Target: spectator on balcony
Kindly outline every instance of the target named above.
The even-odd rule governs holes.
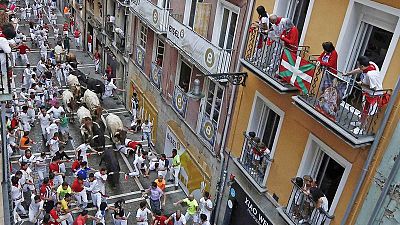
[[[378,104],[382,94],[384,94],[378,91],[383,89],[383,78],[380,72],[379,68],[374,62],[370,61],[368,57],[364,56],[358,56],[357,62],[358,68],[344,74],[346,76],[357,74],[361,74],[360,77],[361,80],[356,82],[362,89],[362,101],[363,107],[360,120],[351,122],[350,125],[354,126],[353,133],[358,134],[363,134],[368,124],[368,117],[375,115],[378,110]]]
[[[317,59],[317,66],[321,66],[329,68],[329,72],[330,71],[335,74],[337,74],[337,65],[338,55],[332,42],[323,42],[322,45],[323,51]]]
[[[290,19],[286,18],[287,19],[282,20],[282,24],[283,30],[280,36],[280,39],[284,42],[284,46],[290,50],[294,52],[296,52],[298,47],[298,40],[299,42],[298,35],[298,30],[297,28]]]
[[[258,6],[256,10],[258,14],[258,20],[257,22],[253,22],[250,29],[250,33],[257,29],[258,35],[256,46],[255,55],[254,53],[253,60],[255,60],[260,59],[262,56],[262,52],[264,40],[266,37],[267,33],[269,29],[269,18],[268,14],[265,9],[264,6]]]
[[[313,202],[314,208],[309,218],[303,219],[298,222],[301,224],[305,223],[312,224],[324,224],[324,223],[326,219],[326,214],[324,214],[328,212],[329,203],[328,200],[322,191],[322,190],[316,187],[312,187],[310,190],[310,195],[311,199]]]

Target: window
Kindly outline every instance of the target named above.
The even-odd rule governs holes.
[[[165,9],[169,9],[170,7],[170,0],[158,0],[157,5],[158,6]]]
[[[312,134],[310,134],[300,166],[297,175],[299,177],[303,177],[304,175],[308,175],[317,182],[318,187],[322,190],[328,201],[328,211],[330,215],[332,215],[340,199],[340,196],[344,188],[352,166],[350,162],[349,162]]]
[[[138,45],[142,47],[145,51],[146,47],[147,37],[147,27],[141,22],[139,22],[139,28],[140,30],[138,40]]]
[[[286,17],[291,19],[296,27],[298,28],[299,34],[299,39],[301,36],[304,25],[305,21],[310,2],[310,0],[290,0],[289,7]]]
[[[235,35],[236,27],[238,16],[238,14],[232,11],[227,8],[223,7],[223,14],[219,39],[218,46],[224,49],[232,49]]]
[[[218,125],[218,124],[223,97],[224,90],[220,85],[209,79],[208,78],[209,83],[207,92],[207,96],[206,100],[204,114],[214,122],[214,124]]]
[[[191,66],[182,60],[180,60],[179,74],[178,79],[178,85],[186,92],[190,91],[189,90],[190,81],[191,77],[192,70]]]
[[[184,20],[187,21],[187,25],[192,28],[193,28],[194,24],[195,17],[196,11],[196,7],[198,2],[203,2],[203,0],[186,0],[186,5],[185,14],[186,14],[185,18],[188,18]]]
[[[157,64],[161,67],[162,67],[164,58],[164,52],[165,46],[163,41],[162,41],[158,38],[155,39],[156,44],[155,47],[155,52],[154,59]]]

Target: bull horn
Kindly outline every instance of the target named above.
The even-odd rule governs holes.
[[[99,137],[99,135],[96,135],[92,137],[92,141],[93,140]]]

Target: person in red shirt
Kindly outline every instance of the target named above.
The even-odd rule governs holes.
[[[27,52],[31,50],[26,44],[24,41],[16,48],[19,50],[19,53],[22,59],[25,63],[25,64],[29,64],[28,55],[27,57]]]
[[[51,213],[49,213],[53,221],[53,224],[56,225],[60,225],[62,221],[66,220],[67,217],[63,217],[61,216],[60,218],[62,205],[61,202],[57,202],[55,206],[50,212]]]
[[[332,42],[323,42],[322,45],[323,51],[317,59],[317,65],[328,67],[331,72],[335,74],[337,74],[337,65],[338,55]]]
[[[167,223],[164,222],[169,219],[168,218],[168,217],[164,215],[163,214],[162,216],[160,211],[158,211],[154,214],[156,214],[153,221],[152,225],[165,225],[165,224],[169,225],[173,225],[173,221],[172,220]]]
[[[88,34],[87,41],[88,51],[89,55],[92,51],[92,43],[93,39],[92,41],[92,35],[90,34]]]
[[[73,16],[71,14],[70,19],[70,24],[71,32],[75,31],[74,30],[74,26],[75,24]]]
[[[60,171],[60,167],[59,165],[61,160],[56,156],[54,156],[51,163],[49,165],[49,172],[54,174],[55,175],[54,180],[54,185],[57,187],[63,183],[63,179],[64,173],[61,173]]]
[[[43,182],[40,188],[40,197],[44,202],[44,206],[43,206],[47,214],[48,213],[49,213],[52,208],[53,208],[54,204],[53,196],[50,184],[50,180],[47,176],[46,178],[44,178]]]
[[[94,55],[95,71],[97,73],[99,73],[100,60],[101,56],[97,48],[96,51]]]
[[[282,23],[283,29],[281,36],[280,34],[280,38],[284,43],[285,47],[292,51],[296,52],[298,47],[298,30],[297,28],[290,19],[286,18],[287,19],[282,20],[283,25]]]
[[[80,47],[80,39],[81,33],[78,29],[77,27],[74,32],[74,36],[76,48],[79,49]]]
[[[88,219],[92,219],[97,221],[98,222],[101,220],[93,216],[89,215],[88,216],[88,212],[87,210],[83,210],[78,216],[73,223],[73,225],[85,225],[87,220]]]
[[[67,22],[65,22],[63,26],[63,35],[67,35],[68,37],[68,32],[69,26]]]
[[[72,168],[73,173],[77,172],[79,170],[80,166],[81,162],[82,164],[83,157],[81,156],[79,156],[77,160],[74,161],[71,168]]]
[[[75,194],[77,201],[78,206],[82,204],[83,206],[80,208],[86,208],[88,202],[86,190],[84,188],[84,182],[82,178],[78,176],[74,181],[71,186],[72,191],[76,193]]]

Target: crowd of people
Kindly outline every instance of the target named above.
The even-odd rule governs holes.
[[[68,5],[64,10],[63,25],[59,27],[61,17],[57,15],[56,1],[52,0],[10,1],[8,9],[16,34],[6,40],[5,46],[11,48],[7,60],[14,73],[10,87],[14,90],[14,99],[6,103],[7,127],[7,151],[10,159],[18,157],[17,162],[12,162],[10,179],[11,187],[12,208],[15,222],[28,221],[33,224],[54,225],[84,225],[89,218],[96,225],[106,224],[106,211],[112,211],[112,220],[115,225],[125,225],[131,220],[140,225],[153,224],[188,224],[188,223],[205,225],[209,224],[213,205],[210,194],[205,191],[199,202],[191,195],[173,204],[178,205],[185,204],[188,208],[185,214],[179,210],[169,215],[163,215],[166,202],[166,178],[169,172],[170,176],[169,180],[177,190],[181,164],[179,155],[176,149],[172,150],[172,156],[154,153],[151,134],[153,125],[150,120],[141,121],[138,117],[139,103],[136,93],[132,98],[132,115],[131,132],[141,132],[143,141],[135,141],[127,138],[124,144],[116,146],[115,151],[120,151],[127,156],[133,155],[133,172],[122,172],[126,179],[142,176],[146,178],[153,170],[158,176],[143,194],[143,199],[148,199],[141,202],[135,218],[131,218],[124,208],[125,202],[122,198],[111,204],[107,204],[106,181],[113,173],[102,167],[95,169],[89,166],[88,156],[102,153],[91,146],[91,141],[84,141],[73,150],[74,155],[67,154],[66,147],[74,142],[69,129],[73,118],[63,102],[62,93],[68,85],[68,76],[76,71],[76,65],[66,59],[70,51],[71,33],[77,49],[81,48],[81,33],[70,16]],[[110,64],[105,70],[105,91],[103,97],[111,97],[115,91],[125,91],[116,87]],[[88,35],[88,54],[93,57],[96,73],[100,73],[100,55],[98,51],[91,55],[92,36]],[[28,54],[37,48],[40,53],[40,59],[36,64]],[[37,130],[39,125],[41,137],[34,141],[32,132]],[[15,73],[17,67],[24,67],[21,74]],[[145,150],[142,144],[146,140],[149,150]],[[89,212],[94,209],[96,213],[90,216]],[[23,82],[19,85],[18,79]]]

